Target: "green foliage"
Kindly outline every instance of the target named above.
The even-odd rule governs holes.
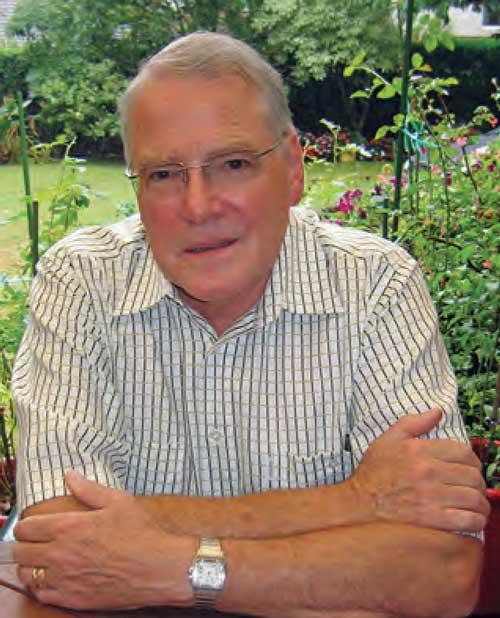
[[[31,95],[40,103],[40,129],[42,140],[52,141],[61,133],[68,139],[77,138],[77,146],[80,152],[121,153],[116,105],[128,79],[132,76],[141,62],[179,35],[199,29],[213,30],[222,29],[248,40],[252,36],[248,13],[260,5],[260,0],[187,0],[181,3],[167,0],[120,0],[109,2],[98,0],[20,0],[9,24],[9,33],[26,38],[25,54],[30,66],[29,81]]]
[[[299,83],[303,83],[309,78],[320,80],[324,79],[329,69],[338,65],[345,65],[361,48],[372,66],[386,70],[393,68],[398,54],[399,42],[397,30],[391,16],[391,4],[389,0],[345,2],[338,0],[313,0],[307,4],[307,10],[300,0],[264,0],[262,8],[253,19],[253,24],[256,29],[265,39],[264,50],[278,65],[291,67],[290,78]]]
[[[10,395],[11,366],[25,328],[25,322],[28,309],[27,303],[30,279],[27,275],[8,279],[5,275],[0,282],[0,460],[8,452],[11,457],[13,453],[12,433],[15,418]],[[46,210],[49,215],[42,228],[39,238],[38,253],[41,255],[71,229],[79,225],[79,212],[89,206],[89,189],[79,178],[85,171],[82,160],[71,157],[69,153],[72,143],[66,146],[64,157],[60,164],[59,175],[54,185],[38,192],[36,196],[42,210]],[[4,494],[13,499],[14,493],[12,478],[4,474],[0,479],[0,499]],[[31,272],[31,245],[20,251],[24,264],[23,273]],[[44,153],[50,153],[54,146],[62,146],[60,141],[53,144],[39,145]]]
[[[43,101],[37,120],[37,127],[43,139],[51,139],[62,135],[66,141],[78,137],[80,147],[97,152],[117,151],[120,147],[120,132],[119,121],[116,109],[119,98],[125,87],[126,80],[118,74],[112,61],[105,60],[94,64],[83,62],[66,65],[63,71],[51,72],[47,75],[37,74],[32,77],[32,88]]]
[[[24,92],[27,91],[26,76],[29,66],[27,55],[23,47],[0,47],[0,73],[1,77],[0,86],[0,101],[7,94],[20,90]]]
[[[393,210],[395,180],[391,166],[386,167],[371,192],[350,191],[323,180],[313,184],[306,196],[307,204],[318,204],[322,216],[338,223],[378,232],[388,229],[392,216],[399,218],[399,235],[396,241],[407,248],[420,262],[437,308],[444,337],[458,379],[460,391],[459,402],[472,435],[482,435],[495,452],[486,463],[485,472],[491,485],[500,485],[500,458],[493,440],[500,430],[497,377],[500,365],[499,335],[500,327],[500,241],[500,216],[498,205],[500,194],[500,138],[477,150],[478,134],[498,125],[498,120],[488,108],[481,106],[466,124],[457,124],[444,104],[448,91],[457,81],[453,77],[439,78],[429,75],[422,57],[413,55],[407,123],[401,114],[394,115],[392,124],[382,128],[380,134],[404,132],[408,161],[399,212]],[[352,65],[356,71],[362,69],[374,76],[369,96],[377,96],[388,84],[398,93],[399,83],[387,82],[374,71],[363,66],[359,57]],[[492,99],[498,110],[500,94],[495,81]]]
[[[439,47],[431,54],[427,54],[423,47],[418,46],[414,49],[426,55],[436,74],[443,77],[454,76],[458,81],[457,87],[453,89],[452,95],[447,102],[448,109],[455,114],[459,122],[467,122],[476,106],[488,104],[491,90],[491,79],[499,76],[500,56],[500,39],[485,38],[480,40],[476,39],[454,39],[455,49],[451,51],[443,47]]]

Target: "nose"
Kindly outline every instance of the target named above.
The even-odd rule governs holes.
[[[220,203],[211,187],[210,180],[206,175],[203,168],[199,167],[190,167],[186,172],[183,197],[181,201],[181,216],[191,223],[200,224],[220,214]]]

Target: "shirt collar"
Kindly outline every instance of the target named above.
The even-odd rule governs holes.
[[[277,318],[282,310],[293,313],[315,315],[344,312],[344,308],[338,292],[329,254],[316,230],[320,223],[317,215],[313,211],[298,207],[291,209],[289,223],[282,245],[260,304],[257,309],[258,320],[266,323]],[[181,303],[175,286],[165,278],[154,258],[150,247],[146,240],[145,231],[139,218],[133,218],[132,241],[128,246],[131,252],[115,288],[113,315],[131,314],[146,310],[166,297],[175,302]]]
[[[343,312],[344,308],[336,286],[335,275],[332,269],[330,256],[317,232],[317,227],[320,223],[318,215],[314,212],[300,207],[291,208],[289,223],[281,248],[263,297],[261,308],[261,318],[266,323],[277,318],[281,310],[304,315],[317,315]]]

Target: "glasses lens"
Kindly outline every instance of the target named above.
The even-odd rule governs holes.
[[[213,159],[207,167],[207,171],[212,183],[225,185],[229,184],[234,185],[239,184],[254,177],[258,169],[259,160],[257,154],[246,152],[239,153],[231,153],[219,156]]]

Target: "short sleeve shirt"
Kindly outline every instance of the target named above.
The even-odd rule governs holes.
[[[295,207],[276,262],[261,301],[220,337],[203,318],[181,302],[175,287],[163,276],[151,254],[140,219],[136,216],[114,225],[80,230],[60,242],[42,258],[32,289],[28,325],[15,364],[12,385],[19,422],[18,477],[19,508],[66,493],[63,476],[70,467],[97,481],[139,495],[166,494],[224,496],[337,483],[349,478],[369,445],[401,416],[440,406],[445,417],[431,437],[467,440],[456,402],[456,382],[438,329],[437,316],[417,263],[402,248],[371,234],[323,222],[311,211]]]

